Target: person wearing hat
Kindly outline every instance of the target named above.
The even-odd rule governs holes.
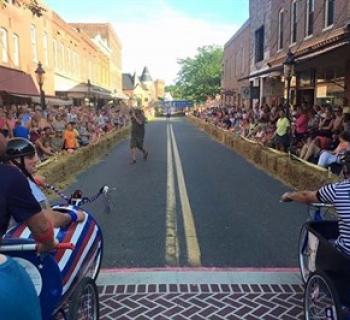
[[[144,115],[141,109],[137,108],[130,110],[131,128],[131,137],[130,141],[131,155],[131,164],[135,164],[136,162],[136,150],[139,149],[143,154],[143,159],[147,161],[148,155],[148,151],[145,150],[143,146],[144,141],[145,129],[145,122],[146,120]]]
[[[28,181],[22,171],[14,166],[0,163],[0,174],[1,178],[0,189],[0,242],[8,227],[11,218],[15,219],[18,223],[23,223],[28,226],[34,238],[38,243],[38,249],[40,252],[53,250],[55,243],[53,229],[51,222],[44,214],[39,204],[34,197],[30,189]],[[0,253],[0,301],[1,309],[0,314],[1,319],[14,320],[20,319],[33,320],[41,320],[41,314],[40,303],[32,282],[24,268],[18,264],[15,260],[8,256]],[[2,158],[6,148],[6,139],[0,134],[0,157]]]

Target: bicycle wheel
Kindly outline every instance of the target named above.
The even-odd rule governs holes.
[[[321,272],[316,272],[311,274],[307,282],[307,283],[304,295],[304,304],[305,320],[318,320],[322,319],[333,320],[341,320],[340,309],[340,304],[337,292],[331,280],[325,273]]]
[[[94,263],[92,271],[92,275],[91,278],[95,281],[96,281],[99,274],[99,272],[101,267],[103,254],[103,249],[101,248],[99,252],[98,252],[96,257]]]
[[[309,277],[310,273],[309,266],[310,250],[308,242],[308,231],[306,227],[306,225],[303,225],[300,231],[299,236],[298,250],[299,266],[300,271],[302,280],[304,284],[306,283]]]
[[[93,279],[89,278],[84,278],[80,283],[74,293],[69,304],[68,317],[69,320],[99,320],[99,301],[97,288],[95,283]]]

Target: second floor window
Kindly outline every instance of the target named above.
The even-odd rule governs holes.
[[[258,62],[263,60],[264,58],[264,25],[257,30],[255,32],[255,62]]]
[[[292,45],[293,44],[296,43],[297,39],[297,4],[297,0],[293,0],[293,1],[291,4],[291,37],[290,41]]]
[[[31,27],[31,43],[33,58],[33,60],[36,64],[38,61],[37,45],[36,28],[33,24]]]
[[[8,43],[7,30],[3,28],[0,28],[0,44],[1,60],[3,63],[7,63],[8,61]]]
[[[278,50],[281,50],[283,48],[284,34],[284,10],[282,10],[279,12],[278,25]]]
[[[241,52],[241,74],[243,74],[245,70],[245,54],[244,47],[242,47]]]
[[[15,66],[19,66],[19,38],[17,34],[13,34],[13,62]]]
[[[57,50],[58,52],[57,42],[54,38],[53,41],[53,56],[54,66],[56,70],[58,67],[58,54]]]
[[[306,5],[306,35],[307,37],[313,35],[314,17],[314,0],[307,0]]]
[[[335,0],[325,0],[325,28],[330,27],[334,24],[334,10]]]

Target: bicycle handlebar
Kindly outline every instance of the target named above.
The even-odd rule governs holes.
[[[27,244],[22,244],[6,245],[0,246],[0,252],[27,251],[37,251],[38,245],[37,243],[25,243]],[[54,250],[74,250],[75,246],[73,243],[67,243],[59,243],[55,245]]]
[[[310,205],[310,206],[322,208],[321,207],[331,208],[335,206],[333,204],[325,203],[312,203],[308,205]]]

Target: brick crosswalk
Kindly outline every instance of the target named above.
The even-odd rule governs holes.
[[[303,319],[303,309],[302,304],[303,290],[302,285],[267,284],[160,284],[149,284],[145,285],[109,285],[99,286],[100,298],[100,320],[131,320],[145,320],[149,319],[160,320],[166,319],[177,320],[191,319],[196,320],[217,320],[222,319],[243,320],[294,320]]]

